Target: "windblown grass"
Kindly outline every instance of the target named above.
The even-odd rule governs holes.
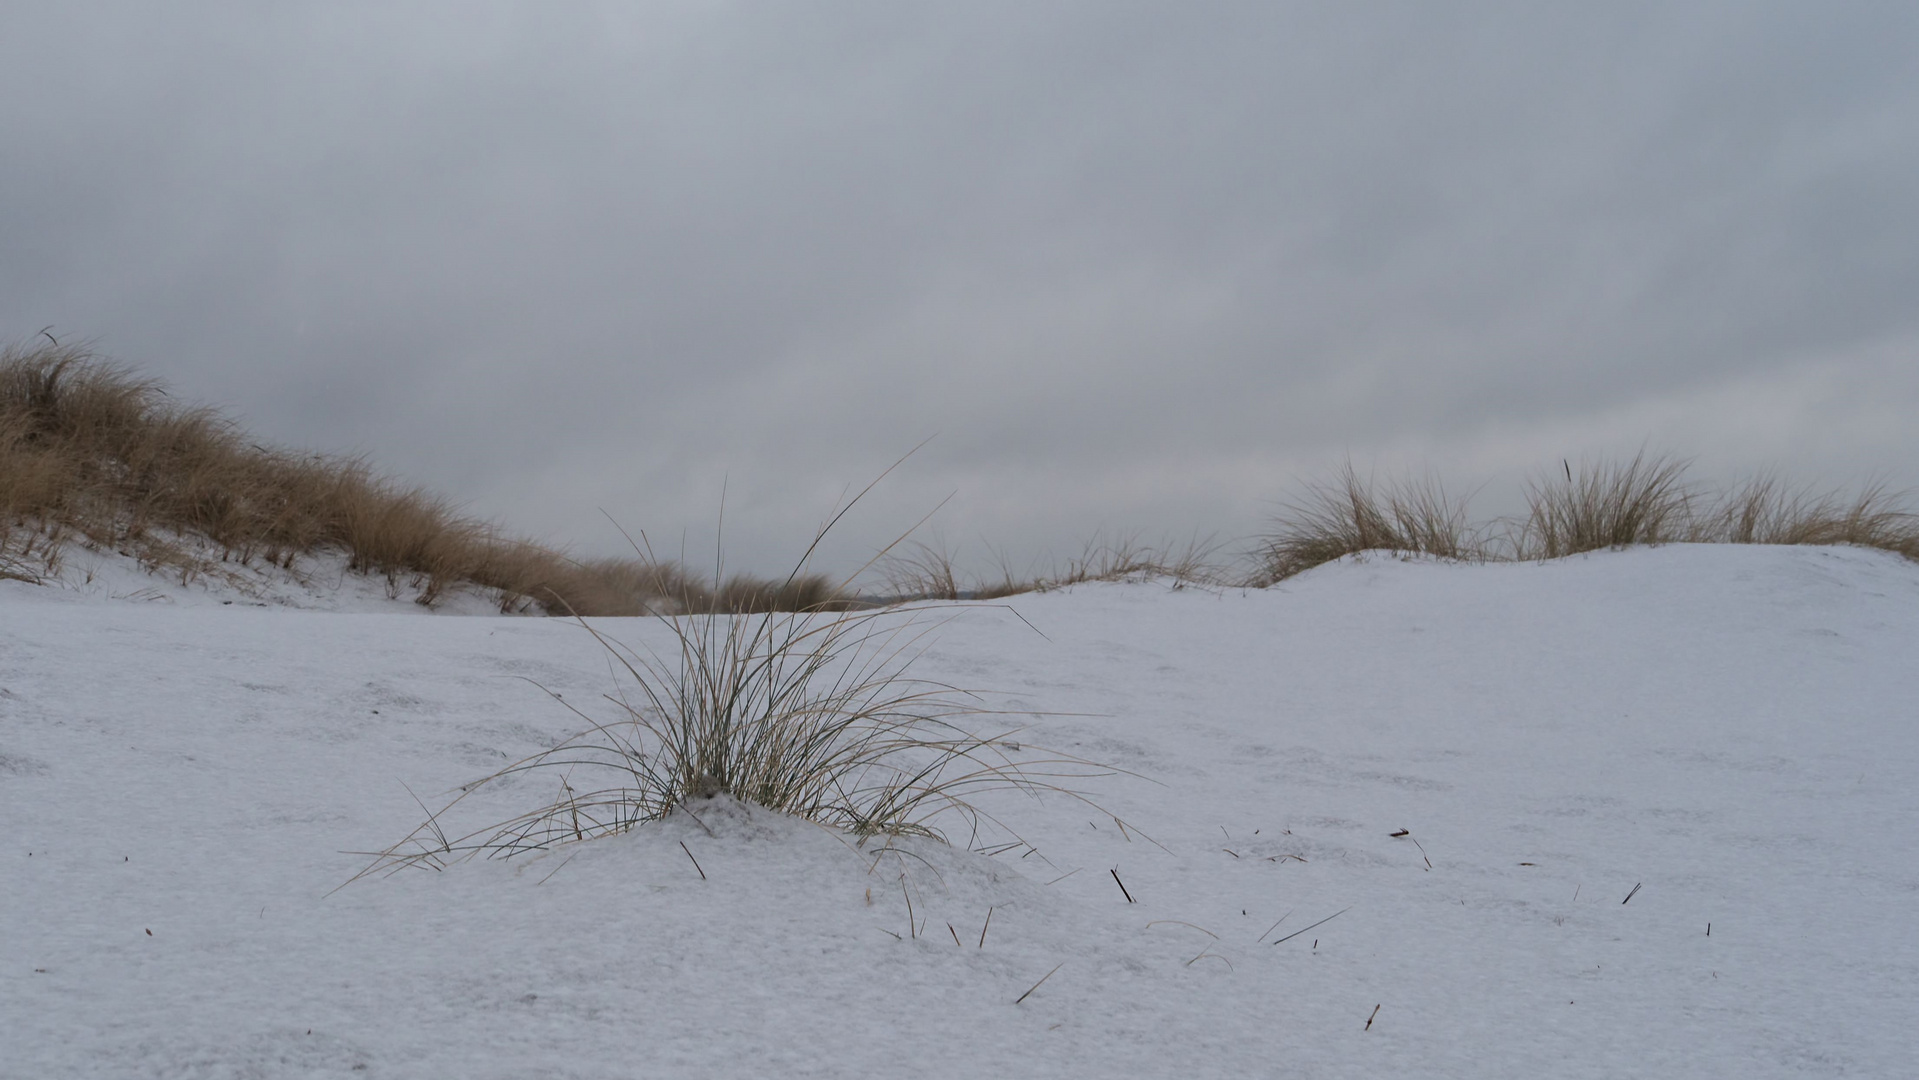
[[[583,622],[622,677],[612,720],[597,720],[554,696],[589,725],[579,735],[470,784],[399,843],[377,854],[362,874],[483,857],[506,857],[618,833],[683,810],[696,821],[707,800],[728,796],[860,837],[911,835],[951,842],[963,826],[968,846],[978,847],[985,834],[1020,842],[1016,833],[973,800],[985,791],[1058,792],[1090,802],[1067,783],[1116,771],[1016,741],[1017,727],[977,733],[963,721],[994,716],[973,692],[913,677],[909,670],[936,622],[925,622],[923,609],[897,607],[850,612],[800,611],[667,616],[674,647],[666,654],[627,646]],[[448,816],[468,797],[508,777],[549,774],[558,784],[558,797],[512,817],[458,834],[448,832]]]
[[[1527,489],[1529,512],[1518,547],[1523,557],[1548,559],[1608,548],[1686,540],[1698,534],[1694,517],[1696,495],[1682,480],[1688,462],[1664,456],[1647,457],[1642,451],[1625,464],[1610,463],[1582,466],[1576,473],[1569,462],[1563,462],[1564,482],[1553,476],[1533,481]]]
[[[1330,483],[1309,485],[1301,499],[1287,505],[1272,532],[1261,539],[1257,553],[1259,583],[1270,583],[1360,551],[1382,550],[1457,559],[1478,559],[1486,555],[1476,533],[1468,526],[1464,501],[1455,502],[1437,480],[1407,481],[1378,485],[1360,476],[1349,462]]]
[[[183,579],[220,575],[222,563],[267,563],[293,570],[299,556],[339,551],[354,571],[385,577],[396,595],[404,584],[429,606],[462,584],[495,590],[503,609],[603,615],[709,610],[747,611],[818,606],[831,601],[824,578],[774,583],[744,576],[708,587],[669,563],[622,560],[576,561],[549,547],[506,535],[490,523],[463,516],[443,498],[378,475],[362,460],[290,451],[260,444],[215,410],[175,403],[159,385],[77,347],[48,345],[0,352],[0,575],[33,581],[56,576],[69,543],[133,553],[150,570],[175,572]],[[216,560],[199,556],[194,540],[204,540],[220,553]]]
[[[1879,483],[1850,494],[1789,487],[1767,475],[1715,496],[1686,481],[1687,460],[1642,453],[1624,462],[1602,462],[1576,466],[1569,461],[1528,483],[1526,517],[1469,524],[1463,505],[1450,500],[1437,482],[1376,487],[1347,467],[1331,483],[1308,486],[1306,497],[1289,505],[1256,551],[1258,567],[1250,583],[1263,586],[1344,556],[1369,551],[1427,554],[1447,558],[1499,561],[1550,559],[1596,550],[1672,542],[1865,546],[1919,559],[1919,514]]]
[[[1772,476],[1761,476],[1726,494],[1699,522],[1691,539],[1712,542],[1768,544],[1840,544],[1882,548],[1919,560],[1919,515],[1906,508],[1881,484],[1870,484],[1856,494],[1818,493],[1806,488],[1791,489]]]
[[[879,568],[883,586],[890,596],[910,600],[938,600],[955,601],[973,597],[976,585],[965,580],[955,566],[956,553],[943,542],[910,540],[881,560]],[[1016,584],[1010,572],[1005,576],[1009,588],[1015,588]]]
[[[1073,758],[1040,753],[1015,739],[1017,728],[975,734],[961,721],[991,715],[971,694],[908,676],[914,645],[927,627],[893,609],[833,614],[796,612],[672,617],[677,653],[662,657],[593,632],[624,677],[613,720],[593,721],[580,735],[472,783],[397,845],[378,853],[366,872],[446,863],[476,856],[505,857],[613,834],[685,809],[696,820],[705,801],[724,795],[861,836],[919,835],[977,845],[983,836],[1012,833],[972,799],[995,789],[1066,791],[1061,783],[1108,772]],[[559,790],[556,797],[511,818],[458,834],[448,832],[457,805],[507,777],[548,774]]]

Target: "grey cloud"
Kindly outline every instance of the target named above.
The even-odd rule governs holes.
[[[1919,338],[1919,144],[1919,19],[1904,6],[1608,5],[1577,10],[1521,5],[917,4],[13,7],[0,60],[0,332],[21,339],[47,324],[85,335],[282,442],[356,450],[525,530],[603,550],[617,543],[596,508],[667,534],[709,526],[726,477],[735,561],[767,567],[793,549],[835,496],[935,430],[942,433],[834,551],[848,561],[957,487],[947,528],[1029,552],[1104,527],[1245,532],[1298,470],[1342,456],[1531,468],[1496,448],[1665,402],[1720,401],[1713,389],[1856,362]],[[1788,458],[1853,461],[1846,422],[1820,427],[1809,413]],[[1919,437],[1874,439],[1882,470],[1919,486]],[[1856,378],[1816,416],[1861,416],[1886,404]],[[1593,439],[1628,448],[1658,433],[1624,429]],[[1682,446],[1745,467],[1741,447]]]

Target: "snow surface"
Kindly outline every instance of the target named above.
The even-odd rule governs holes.
[[[296,555],[288,566],[279,566],[257,557],[241,563],[221,546],[199,538],[157,532],[151,551],[163,552],[165,563],[143,562],[138,549],[117,550],[67,543],[52,573],[34,564],[13,569],[36,579],[42,599],[48,590],[65,598],[198,607],[219,606],[282,607],[318,611],[370,613],[403,610],[464,615],[499,615],[504,607],[500,591],[462,583],[447,590],[429,610],[416,604],[426,582],[422,575],[376,575],[352,572],[347,555],[334,551]],[[24,582],[0,581],[0,597],[17,595]],[[531,607],[523,602],[512,606],[520,610]]]
[[[1919,731],[1919,566],[1873,550],[1667,546],[1535,564],[1469,566],[1362,556],[1261,591],[1215,593],[1143,583],[1019,597],[1005,607],[961,609],[915,669],[1031,711],[1030,739],[1141,773],[1092,782],[1097,799],[1163,848],[1062,797],[993,803],[1038,849],[988,856],[917,841],[880,856],[823,829],[731,803],[549,854],[340,884],[423,819],[419,804],[572,732],[580,723],[529,680],[588,710],[616,683],[592,638],[562,619],[434,618],[403,602],[373,615],[189,603],[113,603],[16,583],[0,584],[0,817],[11,845],[0,880],[0,1073],[7,1077],[654,1077],[883,1076],[1721,1077],[1913,1075],[1919,1013]],[[543,776],[487,794],[502,817],[552,795]],[[643,619],[596,623],[629,644],[663,643],[663,628]]]

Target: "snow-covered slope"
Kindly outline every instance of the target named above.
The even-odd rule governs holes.
[[[64,599],[196,607],[225,606],[296,608],[302,610],[371,613],[422,608],[416,604],[425,583],[424,576],[367,574],[350,570],[348,556],[334,551],[300,554],[281,566],[257,557],[241,563],[221,546],[196,537],[162,533],[159,543],[116,550],[75,543],[64,544],[52,570],[33,560],[0,577],[0,597],[18,595],[30,579],[38,599]],[[440,614],[499,614],[503,606],[499,591],[463,583],[437,598],[431,610]]]
[[[1919,1057],[1919,788],[1919,566],[1870,550],[1669,546],[1537,564],[1466,566],[1361,558],[1253,594],[1117,584],[1014,599],[1007,609],[968,608],[942,630],[916,673],[1003,695],[994,704],[1033,712],[1031,739],[1140,773],[1092,782],[1094,797],[1156,844],[1065,798],[995,802],[1038,850],[987,857],[921,841],[880,857],[824,830],[732,804],[540,857],[397,874],[333,890],[422,819],[419,804],[579,726],[529,679],[587,709],[616,683],[592,638],[566,621],[337,613],[213,605],[75,602],[73,594],[0,583],[0,916],[0,1073],[8,1077],[1263,1076],[1354,1077],[1899,1076]],[[523,810],[549,794],[545,776],[493,793],[484,809]],[[597,625],[632,643],[664,641],[657,624],[609,619]]]

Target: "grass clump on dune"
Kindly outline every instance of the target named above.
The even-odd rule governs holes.
[[[1840,544],[1882,548],[1919,560],[1919,515],[1907,509],[1880,484],[1870,484],[1853,496],[1788,488],[1772,476],[1762,476],[1730,492],[1713,507],[1699,527],[1697,539],[1722,542],[1768,544]]]
[[[1687,463],[1663,455],[1647,458],[1642,452],[1625,464],[1603,463],[1575,470],[1565,462],[1563,484],[1557,477],[1536,481],[1527,487],[1529,513],[1521,533],[1520,550],[1523,557],[1550,559],[1594,550],[1688,539],[1698,534],[1693,517],[1695,495],[1681,482]]]
[[[1486,552],[1467,523],[1464,502],[1455,502],[1437,480],[1409,481],[1379,485],[1361,477],[1349,462],[1331,483],[1308,485],[1304,497],[1286,506],[1273,531],[1261,539],[1256,555],[1261,583],[1278,581],[1316,566],[1362,551],[1383,550],[1453,559],[1482,558]]]
[[[1061,758],[1038,763],[1009,731],[975,735],[960,721],[988,712],[956,688],[909,678],[907,642],[923,631],[893,609],[834,613],[781,612],[671,617],[677,649],[665,657],[632,648],[596,633],[624,678],[611,720],[596,720],[571,739],[473,783],[402,842],[378,854],[368,872],[412,865],[440,865],[471,856],[505,857],[618,833],[685,809],[696,819],[704,802],[724,795],[864,837],[885,834],[950,838],[938,819],[952,815],[973,841],[993,819],[970,800],[982,790],[1052,788]],[[521,814],[454,836],[445,823],[456,805],[501,780],[531,773],[551,775],[557,796]]]
[[[753,611],[830,603],[823,577],[773,583],[743,576],[708,588],[669,563],[640,560],[576,561],[547,546],[505,535],[493,524],[464,516],[442,497],[377,475],[362,459],[302,453],[260,444],[215,410],[175,403],[160,385],[76,347],[54,345],[0,351],[0,576],[36,580],[57,576],[70,543],[133,554],[150,571],[217,579],[226,564],[271,564],[292,571],[301,555],[344,553],[351,570],[385,577],[396,595],[404,583],[428,606],[461,584],[496,590],[502,609],[605,615],[708,610]]]
[[[1852,496],[1789,487],[1766,475],[1715,497],[1686,481],[1687,460],[1641,452],[1629,460],[1573,466],[1569,461],[1526,485],[1527,515],[1470,526],[1462,505],[1453,503],[1436,482],[1376,487],[1347,466],[1330,484],[1308,485],[1306,497],[1288,505],[1258,549],[1253,584],[1270,584],[1332,560],[1370,550],[1491,561],[1551,559],[1592,551],[1671,542],[1865,546],[1919,559],[1919,516],[1881,485],[1870,485]]]
[[[1919,559],[1919,517],[1878,483],[1850,495],[1788,487],[1770,474],[1750,480],[1716,497],[1684,481],[1689,462],[1667,456],[1647,456],[1642,453],[1623,464],[1601,464],[1580,469],[1562,463],[1566,478],[1537,481],[1528,490],[1530,513],[1520,532],[1517,554],[1523,558],[1551,558],[1588,551],[1669,542],[1786,545],[1847,545],[1878,548]]]
[[[993,715],[972,692],[911,676],[909,669],[936,623],[922,621],[920,608],[673,615],[661,620],[673,637],[666,654],[621,643],[581,621],[609,656],[620,679],[611,720],[595,720],[570,703],[559,702],[590,725],[574,737],[474,782],[398,844],[379,853],[361,875],[413,866],[438,866],[474,856],[507,857],[613,834],[684,811],[696,820],[707,801],[724,796],[865,837],[884,835],[957,839],[948,822],[964,828],[967,845],[980,848],[983,830],[1022,844],[1015,833],[972,800],[987,791],[1058,792],[1086,800],[1064,783],[1115,771],[1015,741],[1016,728],[975,733],[963,721]],[[554,798],[515,816],[458,834],[448,832],[447,817],[465,799],[501,781],[531,774],[550,775],[560,789]]]

